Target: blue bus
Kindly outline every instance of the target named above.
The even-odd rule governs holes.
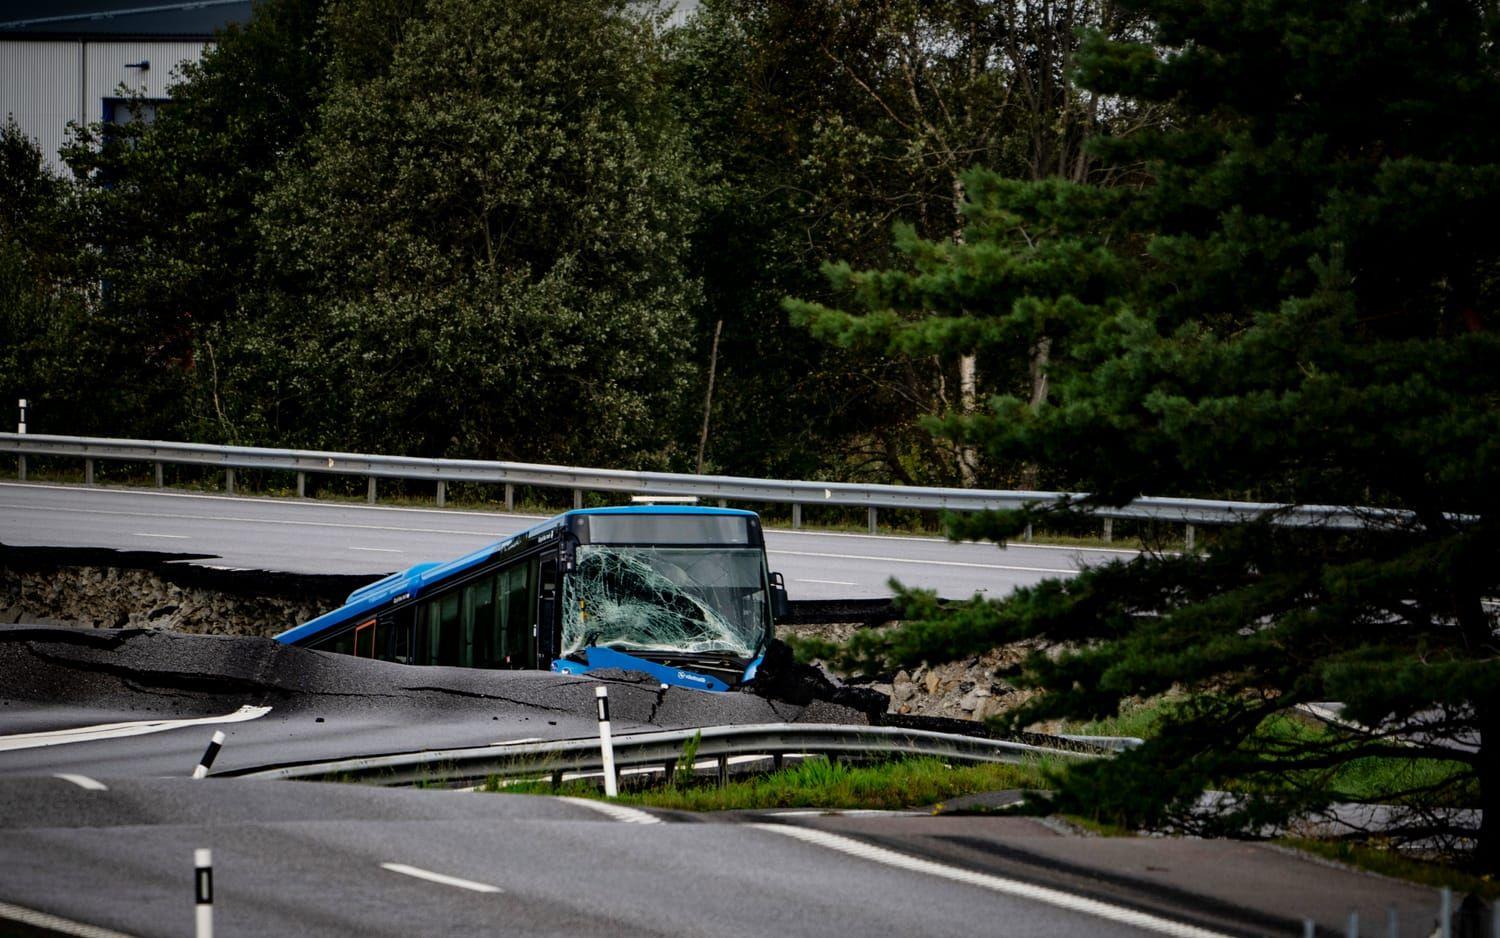
[[[693,506],[649,505],[569,511],[451,562],[419,564],[351,592],[344,606],[276,636],[281,643],[409,664],[504,669],[546,669],[575,675],[606,667],[643,671],[667,684],[721,692],[753,679],[778,616],[785,616],[788,604],[782,575],[768,572],[761,521],[754,512]]]

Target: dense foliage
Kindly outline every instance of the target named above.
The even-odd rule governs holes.
[[[1046,691],[1009,719],[1017,727],[1048,717],[1109,715],[1126,699],[1194,692],[1169,712],[1161,735],[1128,756],[1075,773],[1062,801],[1113,820],[1252,830],[1329,802],[1335,774],[1371,760],[1394,766],[1380,797],[1414,809],[1391,834],[1461,846],[1477,835],[1479,865],[1500,869],[1500,645],[1490,599],[1500,593],[1500,373],[1496,373],[1500,236],[1491,222],[1500,200],[1500,131],[1486,118],[1500,110],[1495,13],[1487,4],[1396,0],[1340,5],[1308,0],[1198,5],[1136,0],[1155,28],[1147,43],[1091,38],[1079,60],[1082,81],[1101,94],[1178,109],[1170,126],[1099,143],[1100,158],[1146,164],[1150,185],[1115,191],[1058,180],[1027,185],[976,172],[965,246],[902,239],[909,266],[861,274],[834,267],[834,281],[851,289],[858,315],[803,302],[793,308],[818,331],[844,341],[881,340],[894,352],[996,353],[1043,334],[1054,339],[1048,404],[999,395],[982,415],[950,417],[941,429],[982,448],[989,458],[1067,467],[1091,503],[1119,504],[1143,492],[1261,495],[1299,504],[1372,505],[1363,528],[1290,528],[1269,519],[1223,533],[1206,552],[1151,554],[946,612],[929,595],[908,595],[906,628],[857,640],[845,655],[875,668],[962,655],[1016,639],[1043,638],[1062,647],[1026,662],[1024,680]],[[1002,539],[1030,518],[1020,515],[965,520],[957,532]],[[1343,703],[1341,722],[1312,731],[1305,707],[1324,700]],[[1238,811],[1196,811],[1205,787],[1235,791]],[[1484,806],[1482,828],[1454,809]]]
[[[868,266],[891,261],[890,225],[903,219],[928,238],[957,236],[963,169],[978,162],[1019,177],[1107,178],[1114,173],[1080,146],[1088,136],[1143,117],[1109,106],[1065,78],[1083,24],[1119,33],[1133,20],[1097,0],[989,3],[711,0],[675,24],[641,4],[573,1],[560,7],[463,5],[424,0],[267,0],[185,72],[154,120],[82,127],[64,155],[75,178],[58,184],[58,211],[35,216],[31,229],[71,233],[53,256],[92,337],[0,376],[0,391],[36,398],[35,429],[403,452],[690,468],[696,453],[713,336],[721,336],[705,451],[707,469],[742,473],[923,482],[1013,482],[1014,466],[978,465],[917,421],[973,402],[976,391],[1028,382],[1026,355],[977,374],[959,358],[895,359],[876,349],[834,349],[788,323],[781,298],[824,294],[817,265],[835,255]]]

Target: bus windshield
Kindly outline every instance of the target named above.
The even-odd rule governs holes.
[[[565,578],[561,650],[564,658],[591,646],[610,646],[625,651],[727,654],[745,659],[757,654],[768,626],[768,607],[762,554],[757,548],[689,548],[586,545],[577,548],[576,569]]]

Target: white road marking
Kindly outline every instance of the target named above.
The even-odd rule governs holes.
[[[384,869],[423,880],[483,893],[498,893],[502,892],[501,888],[492,885],[446,875],[403,864],[391,863],[381,863],[380,866]]]
[[[67,781],[77,786],[86,790],[97,791],[108,791],[108,787],[94,779],[80,774],[62,773],[54,775],[55,778]]]
[[[280,519],[270,519],[236,516],[150,513],[51,506],[5,505],[6,510],[23,510],[50,513],[64,513],[160,519],[165,518],[176,520],[225,522],[344,529],[471,536],[476,538],[497,539],[497,535],[490,533],[452,529],[420,528],[318,521],[307,521]]]
[[[539,737],[530,737],[507,740],[497,741],[491,744],[492,746],[515,745],[544,741]]]
[[[854,582],[807,578],[794,578],[794,582],[823,584],[828,585],[855,586],[859,584]]]
[[[560,797],[559,800],[602,813],[614,820],[626,823],[643,824],[655,824],[660,823],[660,819],[646,812],[620,805],[583,798],[567,797]]]
[[[193,726],[244,722],[262,717],[271,711],[271,706],[257,707],[246,705],[232,713],[221,716],[183,719],[145,720],[77,727],[60,730],[0,736],[0,752],[81,742],[136,736]]]
[[[190,535],[180,535],[142,532],[132,532],[130,536],[153,538],[180,539],[187,539]]]
[[[86,487],[75,485],[22,482],[0,482],[0,489],[11,488],[22,490],[39,489],[72,492],[86,491],[91,495],[127,495],[229,502],[242,505],[248,502],[262,501],[308,509],[332,509],[418,513],[489,518],[503,518],[540,521],[548,517],[508,512],[407,507],[403,506],[331,503],[310,499],[280,498],[262,495],[219,495],[203,493],[158,491],[127,488]]]
[[[352,546],[348,550],[372,552],[392,553],[399,554],[405,552],[397,549],[376,548],[372,547]]]
[[[1080,571],[1074,567],[1066,569],[978,563],[944,560],[912,559],[887,556],[855,555],[813,552],[774,550],[768,548],[767,553],[778,555],[850,560],[859,560],[886,563],[958,567],[1023,572],[1032,572],[1066,574],[1075,574]]]
[[[80,938],[133,938],[129,935],[97,926],[73,921],[50,914],[7,903],[0,902],[0,920],[11,920],[30,926]]]
[[[1000,893],[1044,903],[1059,908],[1179,938],[1229,938],[1221,933],[1059,890],[922,859],[825,831],[781,824],[751,824],[754,828],[792,838],[885,865],[976,886]]]
[[[256,501],[308,509],[329,509],[343,511],[401,512],[418,514],[532,521],[545,520],[545,516],[500,512],[377,505],[354,505],[261,496],[233,496],[183,492],[144,491],[135,489],[92,488],[87,490],[89,495],[127,495],[229,502],[238,505]],[[952,541],[944,537],[769,528],[766,532],[768,537],[818,537],[954,544],[978,544],[987,542]],[[1141,551],[1127,548],[1094,547],[1012,542],[1008,546],[1019,549],[1090,552],[1135,555]],[[242,520],[257,523],[321,526],[326,523],[248,518],[226,518],[196,515],[160,515],[131,512],[101,512],[97,513],[145,517],[173,517],[210,520]],[[329,522],[325,526],[363,528],[423,533],[488,535],[482,532],[358,525]],[[38,483],[0,482],[0,489],[40,489],[78,493],[80,486]],[[48,510],[92,513],[85,509],[44,508],[22,505],[6,505],[19,510]]]

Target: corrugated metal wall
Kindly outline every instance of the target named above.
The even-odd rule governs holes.
[[[199,59],[208,43],[197,41],[28,41],[0,40],[0,115],[8,115],[37,142],[54,168],[62,169],[57,157],[58,148],[66,141],[68,121],[86,123],[103,119],[105,100],[125,97],[119,86],[141,91],[148,97],[163,99],[180,63]],[[147,70],[126,68],[126,63],[151,62]]]

